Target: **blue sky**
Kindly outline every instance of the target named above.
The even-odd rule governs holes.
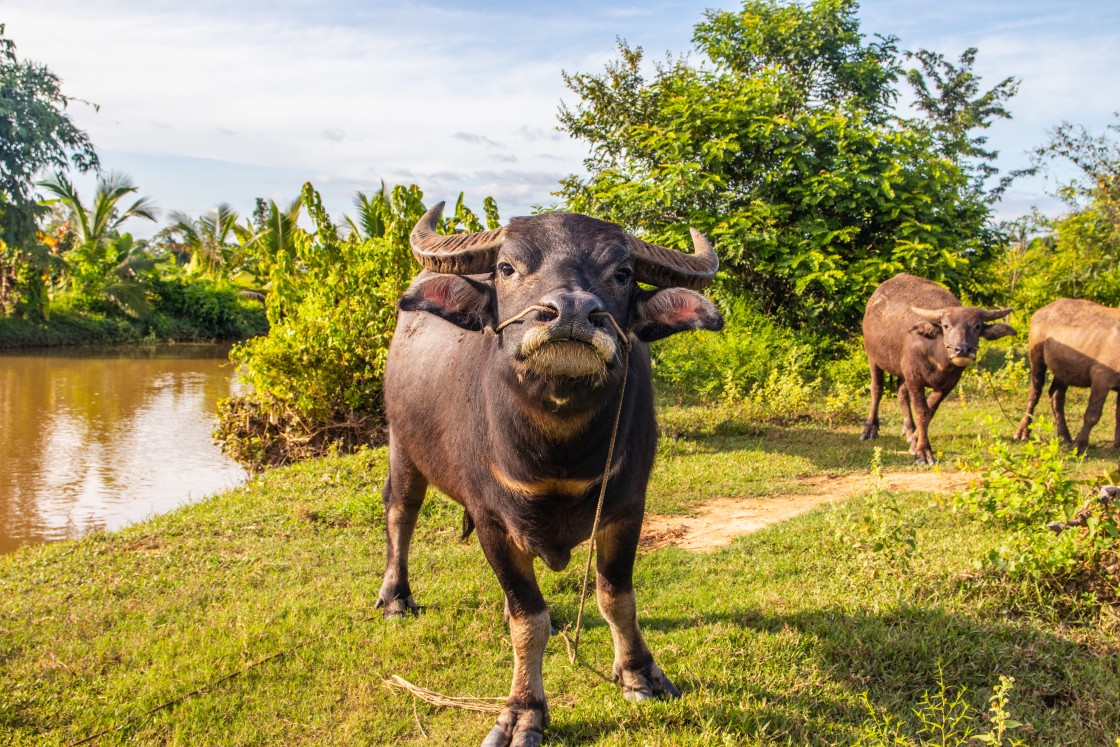
[[[124,171],[163,207],[199,214],[221,200],[248,214],[257,196],[289,202],[308,179],[318,187],[332,216],[350,212],[355,190],[375,190],[380,182],[420,184],[429,203],[466,193],[468,204],[480,209],[483,196],[494,195],[505,219],[551,202],[550,193],[563,175],[580,171],[586,148],[555,130],[559,101],[573,101],[560,72],[599,72],[614,55],[617,36],[645,49],[650,58],[689,50],[693,26],[707,7],[737,8],[687,0],[530,2],[415,2],[179,0],[0,0],[0,19],[22,58],[43,62],[63,79],[66,94],[98,105],[73,104],[72,116],[90,134],[106,168]],[[1027,165],[1026,150],[1045,142],[1047,130],[1066,120],[1101,130],[1120,106],[1114,74],[1120,67],[1120,2],[867,0],[860,9],[864,33],[896,34],[902,49],[930,48],[954,60],[967,46],[979,47],[978,69],[990,86],[1010,75],[1021,80],[1020,94],[1011,103],[1014,120],[997,123],[988,133],[1005,170]],[[999,209],[1003,217],[1019,216],[1035,204],[1052,213],[1058,209],[1043,178],[1017,183]],[[132,224],[133,232],[147,236],[157,228]],[[85,193],[93,189],[90,180],[78,180]]]

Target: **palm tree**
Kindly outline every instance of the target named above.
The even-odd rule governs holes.
[[[114,171],[99,179],[91,205],[87,209],[70,180],[60,172],[37,183],[55,197],[41,202],[45,205],[61,204],[68,211],[69,229],[73,238],[72,247],[63,258],[66,267],[61,279],[62,285],[89,299],[105,297],[135,315],[144,315],[149,310],[146,299],[147,287],[139,273],[151,269],[155,262],[134,243],[130,234],[120,234],[120,227],[127,219],[138,218],[155,221],[157,208],[149,198],[140,197],[124,208],[121,201],[138,190],[126,175]]]
[[[183,242],[192,250],[188,270],[212,278],[221,274],[227,275],[238,266],[236,249],[247,237],[248,228],[237,224],[238,214],[229,204],[223,202],[213,207],[208,212],[196,219],[182,212],[174,211],[169,214],[170,230],[182,234]]]

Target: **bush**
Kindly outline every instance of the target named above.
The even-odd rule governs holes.
[[[786,329],[753,308],[744,298],[720,299],[726,323],[722,333],[701,332],[677,335],[652,346],[653,372],[661,393],[680,403],[721,403],[735,406],[740,416],[753,420],[794,420],[807,415],[829,418],[849,418],[861,411],[869,380],[867,364],[859,340],[839,344],[816,333]]]
[[[267,331],[268,325],[263,302],[239,296],[240,289],[232,284],[199,278],[189,279],[179,276],[162,277],[154,276],[149,279],[152,296],[153,314],[144,320],[149,335],[158,339],[170,339],[178,341],[244,339]]]
[[[418,188],[393,188],[390,214],[380,235],[364,238],[354,233],[344,240],[323,209],[317,192],[307,183],[302,198],[316,227],[313,233],[297,231],[286,244],[277,243],[262,263],[269,269],[268,315],[272,323],[269,334],[234,347],[231,357],[242,366],[243,375],[254,387],[253,395],[221,404],[216,436],[232,456],[256,469],[323,454],[333,446],[348,449],[382,439],[384,431],[382,384],[387,351],[395,327],[398,297],[418,268],[411,255],[407,234],[425,210]]]
[[[1045,427],[1039,427],[1027,444],[1017,449],[1005,440],[993,439],[978,445],[977,451],[963,461],[962,468],[981,473],[979,478],[954,498],[956,506],[983,521],[997,524],[1004,532],[1004,541],[976,561],[980,568],[1041,589],[1109,602],[1120,600],[1120,528],[1116,504],[1106,491],[1100,499],[1094,494],[1098,484],[1073,478],[1074,469],[1082,459],[1064,449]],[[1115,473],[1104,476],[1105,481],[1116,483],[1120,477]]]

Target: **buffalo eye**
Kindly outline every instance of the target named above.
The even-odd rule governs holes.
[[[512,265],[506,262],[502,262],[497,265],[498,273],[504,278],[511,278],[516,272]]]
[[[621,268],[614,273],[614,280],[620,285],[624,285],[628,283],[633,274],[631,268]]]

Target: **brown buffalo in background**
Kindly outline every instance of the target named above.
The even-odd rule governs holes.
[[[945,288],[927,279],[901,273],[879,285],[869,299],[863,322],[864,346],[868,356],[871,375],[872,405],[861,440],[878,437],[879,425],[878,412],[883,390],[884,371],[900,378],[898,396],[903,418],[903,433],[918,464],[933,464],[935,459],[928,437],[928,426],[941,401],[955,387],[964,371],[976,359],[980,338],[992,340],[1017,333],[1010,325],[994,322],[1010,313],[1012,309],[990,310],[962,306],[957,298]],[[927,402],[925,388],[932,390]]]
[[[1062,298],[1038,310],[1031,319],[1029,337],[1030,384],[1026,412],[1016,432],[1016,438],[1028,438],[1034,409],[1041,394],[1048,367],[1053,375],[1049,395],[1059,438],[1082,454],[1086,450],[1091,430],[1099,420],[1109,391],[1120,391],[1120,310],[1103,306],[1089,301]],[[1090,394],[1081,430],[1074,440],[1071,436],[1064,413],[1066,390],[1070,386],[1090,388]],[[1120,447],[1120,397],[1118,397],[1116,430],[1113,439],[1113,448]]]

